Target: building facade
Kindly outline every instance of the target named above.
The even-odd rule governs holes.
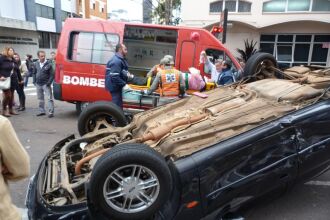
[[[305,64],[324,65],[330,66],[330,0],[219,0],[207,0],[203,1],[193,0],[182,0],[181,11],[182,25],[200,27],[210,29],[214,26],[218,26],[222,10],[228,8],[228,27],[226,47],[237,56],[236,48],[244,49],[244,39],[257,41],[258,48],[262,51],[268,52],[274,55],[282,66],[289,66]]]
[[[100,19],[104,20],[107,19],[107,0],[78,0],[76,3],[77,7],[77,11],[79,15],[83,18]]]
[[[107,0],[33,0],[16,0],[14,1],[0,0],[0,48],[4,48],[6,46],[12,47],[20,54],[23,59],[26,54],[32,54],[34,59],[38,50],[43,50],[46,52],[46,56],[49,57],[51,52],[56,50],[60,35],[65,19],[69,17],[79,17],[79,13],[83,18],[102,19],[106,19],[107,12],[106,11]]]

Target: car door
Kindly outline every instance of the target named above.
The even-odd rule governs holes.
[[[296,125],[297,130],[297,134],[299,142],[298,152],[299,156],[299,180],[305,180],[311,178],[325,171],[329,168],[330,164],[330,100],[309,107],[299,112],[294,115],[293,120]]]
[[[297,144],[295,128],[291,126],[283,127],[281,123],[277,121],[252,130],[209,148],[193,156],[199,167],[200,179],[200,187],[201,197],[205,214],[211,213],[217,209],[222,208],[234,207],[267,192],[277,189],[285,190],[288,183],[294,180],[297,174]]]

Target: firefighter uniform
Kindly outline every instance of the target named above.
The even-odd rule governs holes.
[[[164,69],[157,73],[157,74],[150,88],[150,89],[145,91],[146,94],[150,94],[157,90],[159,87],[160,95],[163,96],[175,96],[184,95],[185,93],[185,87],[184,80],[183,80],[181,72],[177,70],[173,67],[166,65]]]

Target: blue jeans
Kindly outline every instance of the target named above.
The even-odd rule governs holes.
[[[47,97],[48,101],[48,112],[49,114],[53,114],[54,112],[54,104],[52,90],[51,86],[43,85],[36,85],[37,91],[37,95],[39,102],[39,112],[42,113],[46,113],[45,108],[45,102],[44,93]]]
[[[27,72],[24,77],[24,86],[27,87],[29,78],[30,76],[30,72]]]

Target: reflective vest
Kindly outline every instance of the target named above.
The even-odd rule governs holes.
[[[166,69],[161,71],[161,75],[160,92],[161,96],[178,96],[179,94],[179,76],[180,72],[178,70],[174,69]]]

